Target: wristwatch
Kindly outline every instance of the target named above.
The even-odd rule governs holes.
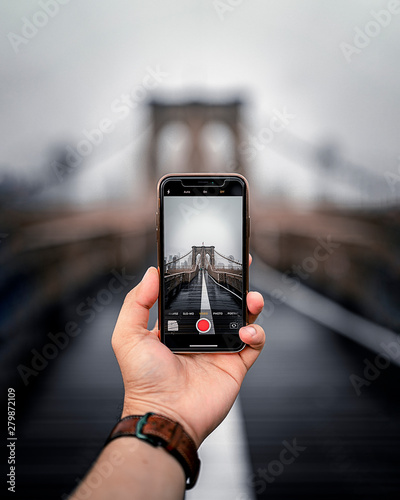
[[[105,445],[116,438],[126,436],[131,436],[143,440],[156,447],[161,446],[177,459],[183,468],[187,479],[186,485],[186,489],[190,489],[194,487],[198,477],[200,468],[200,464],[195,443],[180,424],[164,416],[150,412],[140,416],[128,416],[120,420],[114,427],[106,441]]]

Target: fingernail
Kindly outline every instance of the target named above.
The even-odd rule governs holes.
[[[247,326],[244,328],[246,332],[247,333],[252,337],[254,337],[257,333],[256,329],[254,327],[250,326]]]

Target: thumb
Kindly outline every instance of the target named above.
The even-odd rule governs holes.
[[[159,276],[158,272],[154,267],[150,267],[139,284],[129,292],[126,296],[117,321],[113,336],[113,341],[127,337],[132,338],[132,333],[140,332],[147,328],[149,316],[149,311],[156,301],[158,297],[159,285]]]

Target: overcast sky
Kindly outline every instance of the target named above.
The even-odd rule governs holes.
[[[191,246],[215,246],[215,250],[226,257],[233,255],[235,260],[242,262],[241,250],[242,238],[242,198],[238,196],[214,197],[199,197],[187,198],[167,196],[164,199],[165,219],[164,232],[165,256],[180,254],[182,256],[191,250]],[[216,255],[216,262],[229,263]],[[190,263],[190,255],[188,258]]]
[[[144,103],[151,93],[144,88],[146,81],[156,93],[179,99],[189,95],[215,99],[243,96],[248,104],[243,115],[243,131],[250,139],[268,126],[275,111],[289,113],[285,131],[268,145],[262,143],[249,163],[249,176],[258,189],[270,194],[280,190],[298,197],[307,197],[317,189],[347,189],[332,182],[316,169],[312,157],[303,155],[295,148],[280,143],[288,132],[316,146],[332,145],[341,156],[383,176],[387,172],[398,172],[400,151],[399,128],[400,106],[400,14],[381,15],[383,27],[375,20],[376,14],[389,5],[389,0],[246,0],[231,8],[229,2],[175,0],[171,2],[122,0],[116,2],[100,0],[70,1],[46,20],[41,5],[33,0],[0,3],[0,171],[12,170],[24,175],[36,175],[36,167],[49,165],[57,150],[72,149],[105,119],[109,130],[77,169],[78,173],[71,182],[56,185],[57,197],[67,196],[81,202],[99,198],[139,192],[148,137],[148,117]],[[364,37],[363,47],[346,59],[342,43],[353,44],[357,30],[370,30],[371,36]],[[135,108],[125,113],[122,108],[122,95],[135,94]],[[33,21],[44,26],[37,28],[25,28]],[[226,11],[217,10],[216,5],[228,6]]]

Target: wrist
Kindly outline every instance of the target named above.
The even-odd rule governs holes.
[[[162,415],[180,424],[191,437],[195,444],[197,450],[200,446],[202,440],[192,426],[178,413],[172,409],[163,405],[155,404],[152,402],[141,401],[125,398],[121,418],[122,419],[132,415],[144,415],[149,412],[152,412],[156,414]]]
[[[154,447],[162,447],[176,459],[180,463],[184,470],[187,479],[186,488],[191,489],[196,483],[200,467],[200,461],[198,457],[196,445],[192,438],[186,431],[181,424],[164,415],[149,412],[143,415],[129,415],[120,420],[115,426],[111,432],[106,442],[106,445],[114,440],[118,438],[134,437]]]

